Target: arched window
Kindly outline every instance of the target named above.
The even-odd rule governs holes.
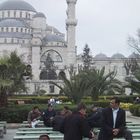
[[[56,80],[57,79],[57,75],[55,71],[53,70],[42,70],[40,74],[40,80]]]
[[[45,52],[41,57],[41,62],[45,62],[48,55],[48,53],[53,62],[62,62],[63,61],[61,56],[57,51],[51,50],[49,50]]]
[[[61,81],[62,77],[66,76],[65,72],[64,71],[60,71],[59,74],[59,76],[58,76]]]

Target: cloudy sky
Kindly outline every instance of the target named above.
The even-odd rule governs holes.
[[[133,52],[133,49],[128,46],[127,41],[129,35],[131,36],[135,35],[138,28],[140,28],[140,0],[77,0],[76,11],[76,16],[78,20],[78,23],[76,31],[76,44],[78,48],[78,53],[82,53],[84,47],[86,43],[88,44],[91,49],[93,55],[96,55],[98,53],[104,53],[109,56],[110,56],[115,53],[121,53],[127,56]],[[67,7],[66,2],[66,0],[24,0],[26,1],[32,5],[38,12],[42,12],[46,15],[47,19],[47,24],[54,26],[60,31],[64,33],[66,33],[65,26],[66,12],[65,12]],[[4,1],[6,0],[0,0],[0,2]]]

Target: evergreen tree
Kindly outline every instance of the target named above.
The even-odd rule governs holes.
[[[82,60],[83,62],[83,69],[85,70],[89,70],[91,68],[92,56],[90,54],[90,47],[89,49],[88,44],[86,44],[83,50]]]

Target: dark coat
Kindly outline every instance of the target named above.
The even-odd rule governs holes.
[[[43,119],[45,126],[50,127],[52,127],[52,121],[54,117],[56,114],[55,110],[54,109],[50,111],[48,109],[44,112]]]
[[[65,118],[62,124],[60,131],[63,133],[64,133],[64,140],[82,140],[82,137],[86,137],[91,138],[92,136],[90,132],[90,128],[87,121],[84,116],[83,116],[78,112],[79,113],[75,113]]]
[[[100,127],[101,127],[102,121],[102,111],[100,110],[98,111],[97,111],[91,114],[87,119],[88,122],[91,128]]]
[[[98,140],[111,140],[109,139],[113,138],[112,129],[113,131],[113,115],[112,108],[107,108],[103,110],[102,113],[102,127],[100,131]],[[115,127],[116,128],[120,129],[120,131],[118,135],[117,136],[117,137],[121,137],[125,129],[126,123],[125,111],[124,110],[119,108],[119,110],[117,114],[116,122]]]

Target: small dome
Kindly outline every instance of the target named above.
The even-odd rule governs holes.
[[[127,57],[129,58],[140,58],[140,55],[134,52],[132,54]]]
[[[22,0],[9,0],[7,1],[6,1],[1,4],[0,5],[0,10],[16,10],[31,11],[36,12],[36,10],[28,3]]]
[[[105,54],[101,53],[98,54],[93,58],[98,59],[107,59],[108,58]]]
[[[39,12],[37,13],[32,17],[35,18],[40,17],[45,18],[47,17],[43,14],[44,13]]]
[[[29,28],[28,24],[21,20],[13,19],[5,19],[1,21],[0,22],[0,27],[25,27]]]
[[[126,57],[120,53],[117,53],[111,56],[113,57],[110,58],[117,59],[121,59]]]
[[[47,25],[46,30],[47,31],[53,32],[56,33],[61,33],[58,31],[59,30],[55,28],[55,27]]]
[[[45,43],[50,42],[66,42],[63,40],[65,39],[61,37],[61,36],[53,34],[47,34],[46,37],[43,38],[43,42]]]

